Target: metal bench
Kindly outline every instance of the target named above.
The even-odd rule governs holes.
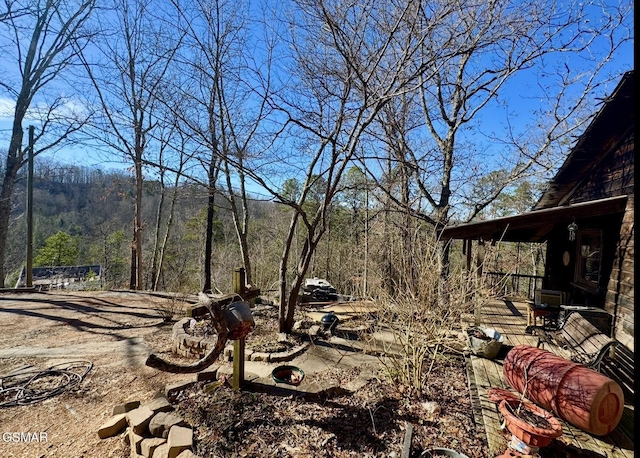
[[[619,343],[614,339],[609,337],[598,329],[578,312],[571,312],[566,316],[558,330],[553,331],[536,328],[538,339],[538,347],[549,346],[549,350],[560,356],[598,371],[603,358],[608,354],[610,348],[614,347]]]

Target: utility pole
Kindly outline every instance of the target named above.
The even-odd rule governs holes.
[[[33,183],[34,161],[34,126],[30,125],[29,129],[28,166],[27,187],[27,206],[26,210],[27,234],[26,259],[25,286],[29,288],[33,287]]]

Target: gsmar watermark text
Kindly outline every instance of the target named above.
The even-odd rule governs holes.
[[[3,432],[2,435],[2,441],[5,442],[29,443],[36,442],[48,442],[48,436],[47,432]]]

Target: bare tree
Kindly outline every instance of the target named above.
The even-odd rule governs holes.
[[[592,112],[593,95],[602,91],[608,81],[617,80],[618,76],[610,62],[630,38],[630,2],[622,2],[619,6],[558,2],[472,2],[457,0],[450,3],[455,13],[437,26],[424,42],[424,60],[433,62],[431,77],[423,76],[417,92],[391,107],[393,111],[383,113],[379,119],[388,153],[387,157],[405,181],[409,170],[412,199],[396,194],[387,186],[382,187],[398,207],[440,228],[449,222],[453,205],[465,204],[469,211],[458,210],[458,219],[470,220],[495,199],[504,189],[522,178],[554,169],[558,162],[557,153],[570,137],[582,128]],[[525,116],[518,112],[518,102],[506,103],[515,93],[524,103],[537,96],[532,109],[536,115],[533,126],[517,127],[513,119]],[[485,181],[485,193],[477,193],[473,184],[499,169],[503,169],[499,180]],[[496,133],[496,111],[505,113],[505,131]],[[440,51],[444,45],[457,51],[442,55]],[[473,127],[473,139],[468,135]]]
[[[380,111],[375,128],[369,131],[373,148],[368,148],[361,162],[371,178],[376,180],[391,208],[431,225],[433,236],[455,216],[457,220],[471,220],[511,185],[524,178],[547,173],[559,164],[557,154],[573,135],[582,128],[587,120],[585,109],[593,102],[593,94],[601,91],[611,78],[617,81],[616,68],[609,68],[612,58],[630,38],[629,4],[623,2],[619,7],[602,5],[602,15],[590,24],[589,20],[598,9],[592,4],[577,4],[562,2],[475,2],[456,0],[448,3],[451,13],[422,35],[421,62],[431,63],[415,91],[407,92]],[[529,114],[518,112],[518,101],[511,106],[506,103],[519,95],[522,103],[530,102],[536,115],[526,127],[517,126],[513,119]],[[387,264],[389,278],[405,278],[410,289],[414,279],[410,263],[400,272],[393,272],[400,264],[390,264],[392,257],[389,252],[383,259]],[[438,266],[443,276],[447,273],[449,246],[444,244]],[[405,242],[410,240],[410,220],[405,220],[402,231]],[[498,132],[496,112],[505,113],[503,132]],[[431,5],[420,10],[424,22],[431,21]]]
[[[133,165],[135,181],[133,236],[131,247],[131,271],[129,288],[134,289],[143,289],[143,263],[142,240],[144,225],[142,218],[143,170],[153,137],[152,132],[157,126],[156,112],[159,106],[157,95],[166,81],[175,55],[183,38],[164,22],[161,11],[154,7],[149,0],[114,0],[113,8],[114,22],[101,21],[102,31],[100,40],[94,43],[94,52],[99,58],[84,56],[83,62],[97,96],[101,116],[94,124],[90,134],[113,150],[119,152]]]
[[[0,23],[5,22],[9,22],[26,15],[29,14],[28,10],[26,6],[23,2],[19,2],[15,1],[5,0],[6,11],[0,11]]]
[[[255,69],[251,62],[250,47],[251,28],[248,22],[248,7],[241,3],[224,0],[209,2],[203,0],[181,1],[175,0],[174,4],[185,24],[186,44],[181,62],[186,71],[177,89],[189,108],[173,114],[178,116],[187,132],[200,144],[203,155],[200,161],[207,178],[203,180],[197,173],[190,174],[191,178],[205,186],[209,194],[207,206],[207,229],[203,291],[211,290],[211,275],[213,224],[215,215],[215,195],[223,198],[231,212],[238,240],[240,254],[248,282],[252,282],[252,272],[249,248],[249,228],[250,214],[245,170],[256,146],[256,137],[268,110],[263,93],[268,91],[268,79],[264,79]],[[222,184],[218,181],[222,173]]]
[[[286,97],[274,98],[273,104],[286,116],[285,131],[290,142],[293,137],[299,140],[285,149],[289,157],[280,157],[280,168],[288,167],[303,178],[298,200],[293,200],[280,194],[265,174],[252,174],[252,178],[271,191],[278,200],[294,209],[280,262],[280,331],[290,332],[301,286],[320,241],[329,228],[329,215],[336,197],[343,188],[343,177],[355,158],[361,139],[382,108],[391,100],[416,85],[418,77],[432,66],[421,60],[422,35],[432,25],[418,21],[420,5],[414,2],[386,4],[370,1],[353,4],[320,1],[295,1],[290,20],[290,40],[286,44],[294,53],[294,64],[286,72],[291,75],[292,92]],[[292,276],[288,272],[293,242],[299,225],[304,230],[302,247]],[[436,23],[449,13],[446,6],[433,13],[431,20]],[[308,206],[311,192],[318,193],[319,186],[322,191],[318,205]],[[290,153],[293,148],[303,155]]]
[[[5,257],[12,195],[19,170],[25,164],[25,151],[23,147],[23,124],[27,116],[38,119],[41,125],[35,141],[47,140],[44,146],[40,145],[34,153],[38,154],[44,150],[54,148],[63,142],[85,122],[86,118],[75,116],[69,112],[66,99],[62,95],[54,96],[53,102],[44,98],[38,108],[34,109],[35,101],[57,82],[61,81],[65,70],[76,61],[78,49],[82,49],[86,44],[89,34],[84,27],[95,6],[95,0],[66,1],[58,0],[28,1],[5,0],[6,11],[0,15],[0,48],[5,54],[5,59],[11,59],[19,75],[14,79],[9,71],[0,82],[0,89],[15,102],[12,128],[0,191],[0,287],[4,287],[5,275]]]
[[[160,196],[156,216],[153,255],[149,282],[151,290],[157,291],[162,277],[168,241],[172,232],[174,221],[177,200],[184,169],[190,158],[188,151],[188,139],[178,127],[176,118],[171,124],[161,127],[158,139],[159,145],[157,160],[157,171],[160,187]],[[165,161],[169,160],[165,158],[174,148],[177,155],[177,163],[175,172],[172,172]],[[170,189],[171,191],[167,221],[164,223],[165,209],[165,200]],[[173,178],[172,186],[167,186],[167,181],[172,174]],[[164,225],[164,235],[161,235],[163,223]]]

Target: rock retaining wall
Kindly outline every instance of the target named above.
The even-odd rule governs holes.
[[[310,344],[308,342],[295,347],[288,351],[268,353],[269,352],[256,352],[250,349],[245,349],[245,361],[279,362],[290,361],[304,352]],[[224,359],[227,361],[233,361],[233,344],[226,346],[224,350]]]
[[[187,317],[180,320],[174,324],[172,332],[172,349],[174,353],[186,357],[201,358],[210,350],[215,347],[215,339],[204,337],[195,337],[188,333],[187,329],[192,318]],[[309,343],[305,343],[287,351],[270,353],[266,352],[255,352],[249,348],[245,349],[245,361],[281,362],[289,361],[303,353],[309,345]],[[233,343],[229,343],[224,350],[224,359],[231,362],[233,358]]]
[[[181,356],[200,358],[204,356],[207,352],[215,347],[215,340],[207,337],[196,337],[189,334],[186,330],[192,318],[187,317],[180,320],[174,324],[172,331],[173,352]]]

